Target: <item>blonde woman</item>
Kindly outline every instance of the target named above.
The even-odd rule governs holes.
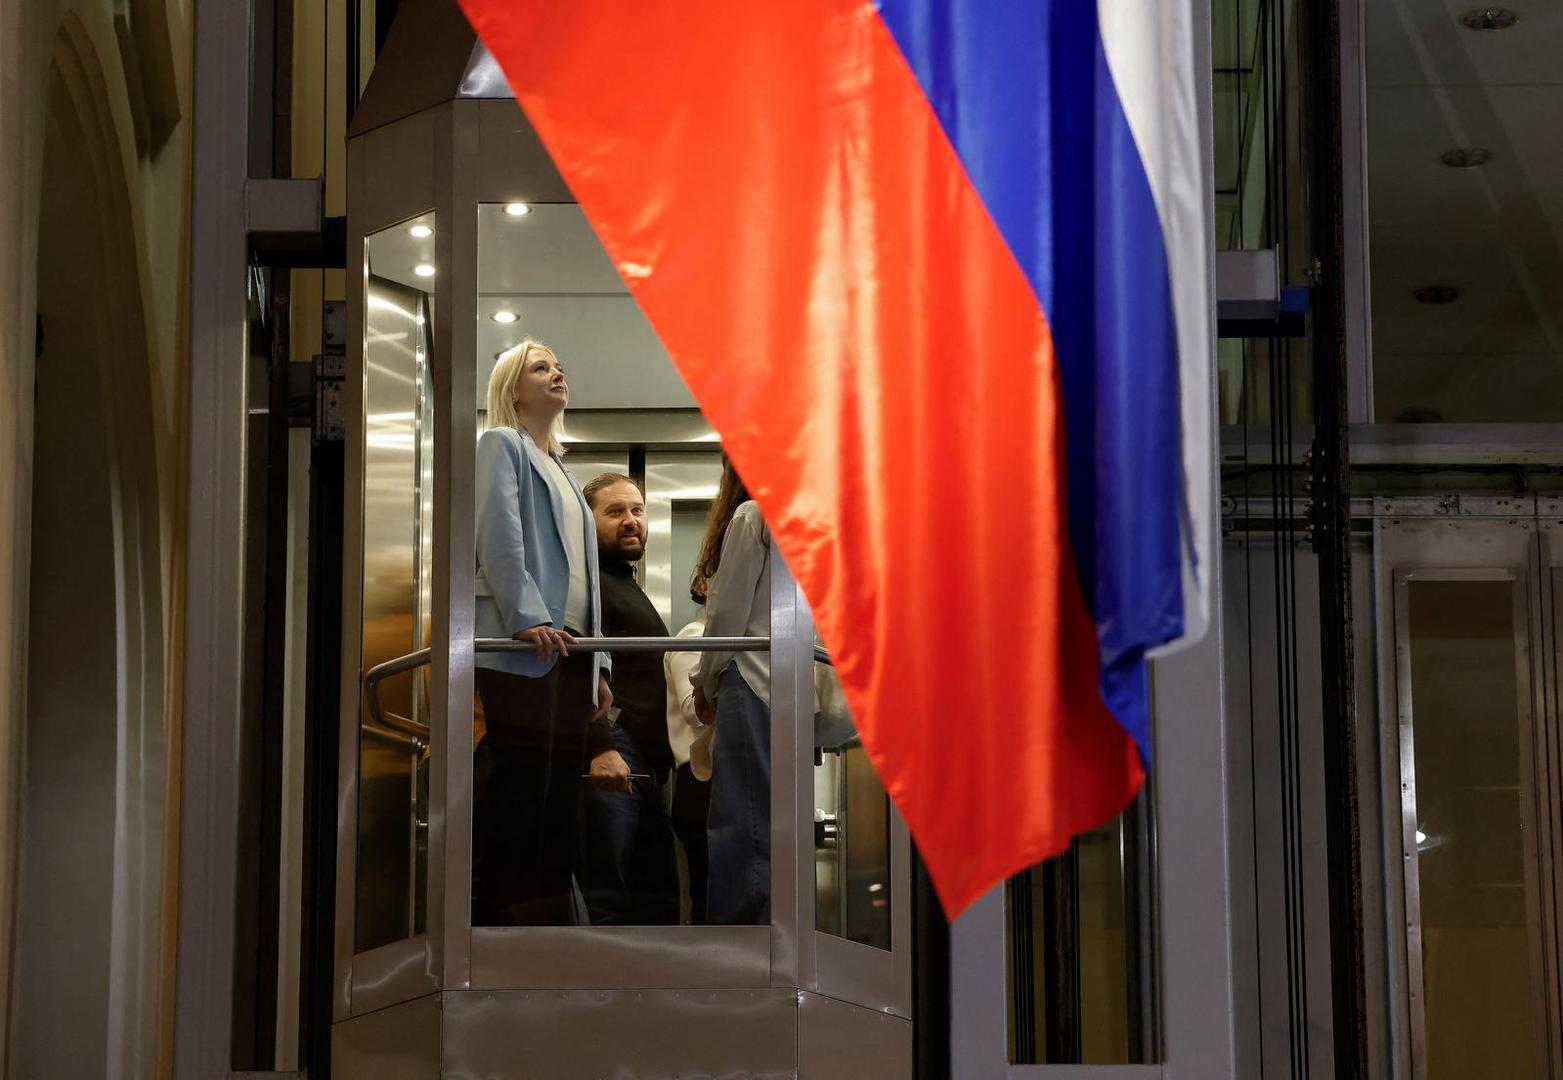
[[[563,467],[558,434],[570,393],[561,363],[547,346],[529,339],[499,355],[487,389],[487,429],[478,441],[475,483],[477,582],[475,636],[512,638],[532,646],[527,652],[481,653],[475,658],[477,687],[487,728],[475,766],[473,918],[476,925],[557,925],[581,921],[573,901],[572,868],[576,852],[580,778],[590,757],[613,746],[606,718],[611,703],[609,654],[571,652],[576,634],[601,635],[597,542],[593,519],[578,485]]]

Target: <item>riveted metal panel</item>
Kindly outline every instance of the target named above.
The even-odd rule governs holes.
[[[441,1002],[438,995],[431,995],[335,1024],[332,1031],[332,1075],[340,1080],[438,1080],[440,1073]]]
[[[820,995],[807,992],[800,994],[798,1073],[799,1080],[910,1080],[913,1074],[912,1025],[908,1020]]]
[[[419,935],[354,955],[351,961],[351,1015],[358,1015],[379,1011],[393,1004],[422,996],[439,988],[430,967],[427,934]]]
[[[798,1005],[795,991],[766,989],[743,991],[452,991],[445,993],[443,1080],[597,1080],[632,1076],[640,1080],[670,1080],[677,1077],[790,1080],[795,1076],[798,1041]]]
[[[480,927],[472,929],[472,985],[488,989],[575,988],[661,989],[693,987],[734,988],[766,986],[770,973],[770,928],[763,926],[601,927]]]

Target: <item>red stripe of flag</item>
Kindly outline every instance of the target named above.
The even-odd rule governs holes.
[[[1133,745],[1099,700],[1095,636],[1067,548],[1059,387],[1049,329],[1036,301],[883,23],[861,0],[744,4],[655,0],[623,5],[461,0],[480,35],[504,68],[518,99],[749,486],[812,604],[870,758],[907,822],[952,917],[997,881],[1065,848],[1072,835],[1114,816],[1134,793],[1142,774]]]

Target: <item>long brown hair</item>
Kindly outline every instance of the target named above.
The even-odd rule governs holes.
[[[736,509],[750,498],[743,481],[724,453],[722,475],[716,497],[709,512],[706,531],[696,563],[691,585],[691,597],[703,605],[709,580],[717,573],[720,563],[722,546],[729,526]]]

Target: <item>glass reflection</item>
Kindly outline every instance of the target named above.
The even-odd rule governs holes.
[[[570,635],[667,638],[675,627],[687,638],[703,632],[707,597],[724,635],[769,635],[768,542],[746,553],[740,538],[764,532],[752,502],[719,498],[720,457],[702,420],[698,451],[663,448],[692,438],[693,400],[577,206],[533,203],[526,215],[507,215],[499,205],[480,207],[476,374],[480,394],[477,472],[477,638]],[[767,653],[618,650],[545,657],[526,652],[479,652],[475,708],[474,925],[639,925],[769,922],[769,682]],[[558,362],[568,410],[552,428],[532,422],[505,382],[504,358],[526,340]],[[603,716],[580,723],[575,685],[554,671],[579,664],[582,656],[597,663],[607,678],[596,699],[611,702]],[[593,608],[570,619],[570,558],[582,536],[585,587]],[[569,702],[513,693],[528,678],[553,682]],[[497,439],[521,446],[506,463],[492,446]]]
[[[364,357],[365,403],[361,670],[427,647],[433,558],[433,418],[429,371],[432,344],[431,279],[417,276],[415,266],[432,264],[434,215],[430,214],[366,238],[366,295]],[[430,705],[424,668],[386,676],[365,694],[361,719],[355,937],[356,951],[368,950],[424,931]]]
[[[1416,888],[1408,891],[1408,917],[1419,930],[1424,1039],[1412,1049],[1429,1080],[1482,1075],[1516,1077],[1547,1074],[1537,1035],[1541,1000],[1532,966],[1542,947],[1528,910],[1535,885],[1525,847],[1530,787],[1527,768],[1529,735],[1518,672],[1514,582],[1408,580],[1409,652],[1415,772],[1408,807],[1412,817]]]
[[[814,679],[816,696],[814,789],[816,930],[884,950],[891,949],[891,911],[890,822],[888,797],[860,742],[833,667],[816,662]]]
[[[485,725],[474,762],[473,913],[474,925],[563,925],[579,922],[582,901],[572,879],[578,853],[581,782],[590,761],[594,785],[627,793],[635,779],[620,759],[611,771],[599,771],[599,759],[615,754],[609,656],[568,648],[577,636],[602,636],[601,566],[593,517],[581,487],[563,467],[559,431],[570,389],[560,360],[545,344],[526,338],[497,357],[489,377],[484,432],[478,441],[475,483],[477,586],[474,633],[481,638],[515,640],[522,649],[476,654],[476,685]]]

